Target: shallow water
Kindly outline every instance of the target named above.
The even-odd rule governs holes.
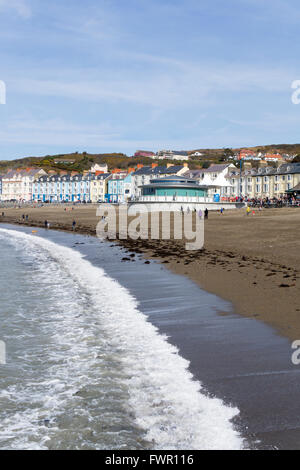
[[[7,364],[0,367],[0,449],[187,449],[242,448],[243,440],[230,420],[238,414],[238,409],[224,404],[220,399],[208,397],[188,369],[189,363],[167,339],[147,318],[139,306],[136,296],[109,275],[107,266],[120,265],[122,255],[119,249],[89,238],[39,230],[41,237],[31,234],[29,230],[11,230],[0,226],[0,258],[1,262],[0,281],[0,338],[7,344]],[[88,248],[93,264],[78,249]],[[147,282],[145,267],[141,261],[138,268],[145,274],[143,283]]]
[[[30,271],[36,283],[29,293],[27,308],[23,298],[17,300],[27,324],[33,305],[42,306],[34,318],[40,315],[50,324],[45,336],[43,322],[36,320],[37,350],[50,339],[53,332],[58,331],[64,348],[60,365],[61,374],[58,379],[59,386],[75,382],[74,390],[82,389],[81,370],[86,383],[92,376],[91,385],[84,387],[87,400],[59,402],[52,416],[47,407],[51,400],[46,402],[45,421],[36,420],[22,433],[13,429],[11,441],[2,441],[1,434],[6,432],[7,427],[0,427],[0,447],[7,448],[42,446],[46,448],[233,448],[300,449],[299,400],[300,369],[291,363],[291,343],[263,323],[233,314],[231,306],[217,297],[207,293],[186,278],[171,273],[157,262],[145,265],[141,256],[134,256],[135,261],[121,263],[124,253],[118,246],[100,242],[94,238],[60,232],[39,230],[35,249],[31,237],[27,247],[22,233],[32,234],[30,228],[21,228],[17,242],[19,253],[17,260],[22,260],[24,275],[14,279],[14,289],[17,279],[21,286]],[[0,288],[4,293],[4,299],[1,303],[0,316],[8,320],[9,356],[14,347],[12,343],[18,334],[12,320],[16,307],[8,311],[12,281],[2,273]],[[91,330],[96,354],[104,348],[103,360],[106,368],[106,375],[101,374],[101,363],[90,361],[83,348],[90,350],[89,335]],[[6,390],[11,364],[0,366],[1,389]],[[118,382],[117,394],[113,395],[108,391],[104,398],[101,394],[107,383],[103,379]],[[73,370],[71,358],[77,339],[81,347],[77,358],[78,368]],[[0,241],[0,260],[8,256],[7,234]],[[18,415],[16,402],[12,402],[12,419],[17,423],[22,422],[22,414]],[[26,395],[18,403],[25,408],[30,404],[29,387],[25,384]],[[24,366],[20,354],[18,370],[12,373],[18,383]],[[37,417],[43,408],[43,400],[34,404]],[[59,398],[64,397],[52,387],[48,396]],[[27,436],[31,425],[36,435],[37,443]],[[56,246],[42,246],[43,238],[55,242]],[[41,256],[46,256],[46,261],[32,258],[34,250]],[[94,404],[94,415],[88,420],[91,399]],[[51,302],[45,302],[43,292],[54,297]],[[50,264],[56,275],[45,274]],[[109,414],[100,407],[111,406]],[[73,249],[69,253],[59,246]],[[60,312],[59,320],[55,317],[54,312]],[[10,247],[16,245],[11,236]],[[10,260],[13,273],[15,261]],[[200,381],[202,388],[196,385],[194,381]],[[18,388],[11,396],[17,397]],[[212,401],[207,396],[219,398]],[[158,329],[152,328],[147,319]],[[41,397],[45,392],[45,386],[41,391]],[[31,420],[31,404],[28,411]],[[115,420],[121,427],[115,428]],[[27,344],[35,344],[29,339]],[[92,399],[88,394],[92,389]]]

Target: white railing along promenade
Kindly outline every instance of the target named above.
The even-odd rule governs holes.
[[[214,202],[213,198],[209,197],[199,197],[177,196],[147,196],[143,195],[145,196],[140,196],[134,199],[131,199],[131,202],[168,202],[189,203],[210,203]]]

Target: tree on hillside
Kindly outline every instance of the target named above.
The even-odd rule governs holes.
[[[232,148],[224,148],[223,154],[221,158],[219,159],[222,161],[228,160],[230,158],[228,157],[232,157],[234,156],[234,152],[233,152]]]

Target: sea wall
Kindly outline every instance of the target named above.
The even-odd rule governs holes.
[[[131,211],[133,214],[135,211],[148,212],[175,212],[183,210],[183,211],[192,210],[190,211],[196,210],[196,211],[208,209],[210,211],[219,211],[222,207],[226,210],[240,209],[241,208],[246,207],[246,203],[237,202],[233,203],[225,202],[221,202],[217,203],[213,202],[168,202],[170,201],[163,202],[161,201],[157,202],[155,201],[151,202],[136,201],[129,204],[129,215]]]

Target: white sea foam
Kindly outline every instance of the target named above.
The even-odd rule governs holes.
[[[109,344],[111,359],[121,366],[121,374],[106,366],[101,372],[103,380],[112,380],[113,389],[120,387],[120,391],[115,390],[116,408],[118,393],[124,394],[124,386],[128,394],[127,406],[138,429],[142,431],[144,441],[149,443],[151,449],[239,449],[243,448],[243,441],[231,421],[238,413],[238,409],[223,405],[221,400],[207,397],[201,390],[201,385],[195,381],[188,369],[189,363],[178,354],[178,350],[148,321],[146,316],[139,311],[137,302],[128,290],[107,275],[104,270],[91,264],[78,252],[45,239],[11,230],[0,229],[0,235],[6,236],[17,246],[38,250],[41,263],[45,252],[48,257],[43,271],[45,277],[56,279],[54,294],[63,307],[64,311],[54,312],[47,328],[52,329],[52,321],[61,320],[61,330],[54,335],[56,343],[66,355],[64,363],[54,368],[44,384],[32,384],[32,401],[41,402],[42,413],[38,408],[14,415],[13,426],[10,417],[0,426],[1,434],[5,428],[8,441],[20,433],[20,439],[13,444],[17,448],[47,448],[54,434],[59,432],[59,426],[54,423],[50,429],[33,425],[43,417],[59,416],[59,411],[72,406],[80,377],[81,384],[100,387],[97,381],[100,371],[98,364],[101,360],[101,351]],[[92,432],[96,415],[85,415],[87,431],[85,437]],[[102,336],[100,341],[92,326],[97,323],[101,325]],[[14,394],[14,389],[0,393],[0,401],[7,393]],[[29,439],[24,437],[29,430],[34,437]],[[73,294],[67,293],[63,290],[73,287]],[[66,303],[73,307],[65,312]],[[76,308],[80,298],[83,306]],[[84,300],[88,301],[88,306],[84,308]],[[47,393],[42,399],[40,393]],[[68,284],[61,283],[60,279]]]

